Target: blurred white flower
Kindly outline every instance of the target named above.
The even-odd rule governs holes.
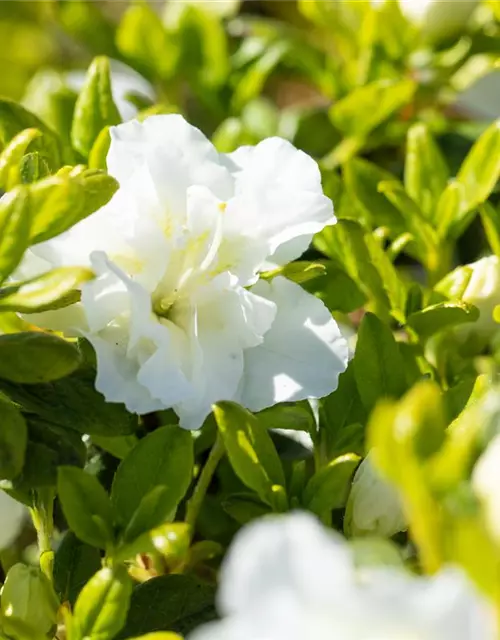
[[[400,640],[407,637],[417,640],[493,640],[495,636],[493,608],[479,597],[472,586],[460,572],[448,569],[431,578],[416,577],[396,569],[366,569],[356,573],[352,554],[346,542],[326,530],[310,516],[302,513],[260,520],[250,525],[238,535],[222,568],[218,604],[223,620],[198,629],[187,640],[303,640],[308,637],[317,640]]]
[[[484,508],[486,522],[491,535],[495,538],[500,541],[500,493],[498,489],[500,485],[500,435],[497,435],[489,444],[486,450],[479,459],[474,468],[472,478],[472,485],[475,492],[482,503]]]
[[[0,550],[9,547],[15,540],[20,532],[22,525],[27,513],[26,507],[14,499],[2,490],[0,490]]]
[[[133,69],[122,63],[115,60],[110,60],[111,72],[111,83],[113,98],[123,120],[128,121],[135,117],[138,111],[137,107],[127,98],[130,96],[137,96],[151,102],[155,100],[155,91],[152,85]],[[64,79],[70,89],[79,92],[85,83],[86,75],[86,71],[71,71],[63,75]]]
[[[436,41],[459,34],[466,26],[474,10],[479,4],[480,0],[399,0],[400,8],[407,19],[418,27],[425,38],[431,41]],[[372,4],[379,5],[384,4],[385,0],[372,0]]]
[[[107,159],[109,172],[122,185],[109,204],[62,235],[32,249],[21,268],[21,273],[47,270],[54,266],[91,265],[98,278],[83,285],[81,303],[59,310],[30,316],[31,322],[72,335],[85,335],[96,349],[98,368],[96,387],[111,402],[124,402],[129,410],[138,414],[174,407],[184,428],[199,428],[215,401],[234,400],[256,412],[279,402],[326,396],[336,388],[339,374],[347,367],[348,346],[324,304],[292,282],[278,276],[270,282],[259,280],[259,270],[269,256],[277,263],[300,256],[314,234],[335,221],[332,202],[323,194],[318,166],[311,158],[282,139],[270,138],[253,147],[244,147],[229,155],[219,154],[202,133],[177,115],[154,116],[141,123],[134,121],[111,129],[112,144]]]
[[[353,479],[352,485],[347,504],[344,524],[346,533],[354,536],[369,535],[389,537],[407,528],[407,523],[399,495],[395,487],[384,479],[377,471],[372,463],[371,454],[367,455],[358,468]]]

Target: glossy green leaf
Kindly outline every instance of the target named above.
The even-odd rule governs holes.
[[[393,175],[372,163],[360,158],[356,158],[349,161],[344,167],[345,184],[351,197],[358,203],[367,219],[373,228],[381,226],[388,227],[395,236],[399,235],[406,230],[406,225],[399,209],[386,198],[379,190],[379,184],[395,179]]]
[[[148,77],[155,76],[166,80],[172,73],[177,63],[178,51],[168,34],[159,17],[151,7],[146,2],[141,2],[129,6],[125,12],[118,27],[116,38],[117,47],[124,57],[136,68]]]
[[[333,105],[330,110],[330,117],[335,126],[346,135],[365,136],[411,100],[415,89],[415,83],[410,80],[403,80],[397,81],[382,79],[370,83],[353,91]]]
[[[392,204],[398,208],[405,221],[407,231],[411,234],[415,241],[420,261],[431,271],[436,269],[439,263],[439,250],[438,246],[439,242],[436,232],[424,217],[419,207],[406,192],[402,184],[397,181],[384,182],[379,185],[379,189],[388,199]]]
[[[101,557],[98,549],[80,541],[72,531],[67,531],[57,549],[54,560],[54,586],[62,602],[68,602],[73,606],[81,590],[92,576],[101,568]]]
[[[43,134],[41,138],[32,141],[32,150],[38,150],[42,152],[52,169],[56,169],[61,165],[62,161],[63,151],[61,142],[57,134],[45,124],[42,120],[19,104],[7,98],[0,98],[0,147],[3,151],[8,143],[12,140],[19,134],[27,129],[37,129]]]
[[[309,481],[305,489],[303,496],[303,503],[306,508],[319,516],[324,515],[332,510],[344,507],[348,496],[352,478],[361,458],[354,454],[346,454],[335,459],[315,473]]]
[[[193,441],[190,433],[175,426],[167,426],[158,429],[141,440],[121,463],[114,478],[111,497],[116,516],[125,530],[124,539],[129,541],[158,526],[172,517],[172,513],[186,493],[192,478],[194,461],[193,456]]]
[[[31,219],[28,202],[28,195],[25,188],[18,188],[0,198],[0,284],[14,271],[19,264],[28,246],[31,230]]]
[[[126,568],[121,565],[113,569],[106,567],[97,572],[83,588],[76,602],[73,616],[71,620],[69,636],[68,640],[108,640],[115,637],[125,623],[132,593],[133,583],[127,572]]]
[[[345,313],[349,313],[362,307],[368,298],[349,275],[332,261],[328,262],[322,263],[324,268],[321,272],[318,271],[315,277],[303,282],[303,288],[320,298],[327,308],[332,311],[339,311]]]
[[[407,320],[408,325],[414,329],[422,338],[427,338],[438,332],[460,324],[476,321],[479,317],[479,310],[471,304],[457,301],[458,302],[444,302],[433,305],[410,315]]]
[[[465,204],[464,208],[468,211],[486,201],[497,182],[500,176],[500,120],[497,120],[480,136],[465,159],[456,178],[465,187]]]
[[[338,387],[333,393],[321,400],[321,436],[325,444],[329,459],[336,457],[348,446],[352,438],[353,445],[359,442],[358,431],[352,433],[352,425],[357,424],[365,425],[367,417],[367,413],[360,396],[354,373],[354,364],[352,360],[348,366],[347,370],[340,375]],[[347,450],[357,452],[356,448]],[[363,428],[360,433],[363,437]]]
[[[18,563],[11,567],[7,574],[2,590],[1,604],[2,614],[11,621],[20,621],[29,627],[33,634],[39,633],[46,634],[54,627],[57,617],[57,611],[59,604],[50,582],[39,568]]]
[[[23,332],[0,335],[0,377],[13,382],[36,384],[53,381],[68,375],[75,371],[81,363],[81,357],[79,351],[70,343],[53,335],[40,332]]]
[[[349,276],[363,293],[377,305],[377,310],[382,314],[387,313],[390,304],[381,276],[373,264],[365,239],[365,233],[362,227],[356,221],[341,219],[334,226],[326,227],[316,240],[316,246],[321,250],[341,264]]]
[[[7,145],[0,155],[0,188],[6,191],[10,190],[21,181],[19,173],[19,165],[30,144],[37,138],[42,135],[38,129],[32,128],[23,131],[16,135]]]
[[[33,243],[40,243],[64,232],[75,224],[106,204],[118,189],[118,184],[115,179],[98,170],[89,170],[81,172],[76,168],[65,175],[53,176],[31,186],[29,193],[29,201],[32,220],[31,238]]]
[[[81,267],[60,267],[42,275],[20,283],[14,283],[0,290],[0,312],[7,311],[15,311],[21,313],[37,313],[62,308],[79,301],[80,295],[79,286],[95,277],[94,273],[89,269]]]
[[[102,56],[94,59],[89,68],[85,82],[76,102],[71,133],[72,144],[78,152],[87,158],[94,144],[104,127],[115,125],[121,122],[121,118],[113,99],[111,84],[111,80],[109,60]]]
[[[437,204],[441,195],[446,187],[449,176],[449,171],[442,153],[427,128],[424,124],[416,124],[408,131],[405,170],[405,188],[410,197],[416,202],[427,219],[435,220]]]
[[[366,410],[371,411],[380,398],[387,397],[399,398],[406,390],[406,383],[402,372],[404,368],[404,362],[393,335],[389,327],[373,314],[367,313],[364,317],[359,329],[354,362],[354,373],[359,393]]]
[[[48,163],[40,153],[36,151],[37,152],[31,152],[22,157],[19,168],[21,183],[26,184],[31,184],[40,180],[50,175],[50,169]]]
[[[79,433],[64,428],[49,421],[42,420],[29,414],[24,414],[28,427],[28,441],[26,450],[25,461],[22,472],[14,481],[14,489],[25,491],[47,487],[55,487],[57,483],[57,473],[60,466],[69,465],[82,468],[86,461],[87,450]]]
[[[57,485],[59,498],[66,519],[71,530],[77,535],[79,539],[88,544],[100,548],[106,548],[113,542],[113,522],[111,502],[104,489],[97,479],[80,469],[68,466],[59,468]]]
[[[21,471],[24,464],[27,442],[27,428],[25,420],[19,410],[0,395],[0,478],[10,480],[16,477]]]
[[[480,206],[480,216],[487,239],[492,251],[496,256],[500,257],[500,210],[494,207],[488,202],[486,202]]]
[[[103,396],[95,388],[95,370],[83,366],[70,376],[44,384],[19,384],[0,379],[0,390],[15,402],[21,406],[23,410],[34,414],[48,421],[83,434],[94,434],[108,436],[132,434],[137,428],[137,417],[127,412],[124,406],[118,403],[107,403]]]
[[[273,486],[285,486],[285,480],[282,465],[267,429],[259,423],[258,419],[245,409],[233,402],[221,402],[214,406],[214,415],[230,461],[235,472],[242,481],[259,495],[262,500],[272,506],[276,505],[276,499]]]
[[[457,180],[453,180],[448,183],[446,188],[443,192],[437,204],[436,221],[438,231],[441,237],[445,237],[450,234],[453,237],[458,237],[461,233],[466,216],[467,211],[465,186]]]
[[[160,631],[169,631],[181,634],[185,636],[199,626],[214,619],[216,615],[214,603],[215,595],[215,590],[213,586],[201,581],[192,575],[164,575],[150,580],[136,587],[133,592],[126,624],[115,640],[124,640],[134,636]]]

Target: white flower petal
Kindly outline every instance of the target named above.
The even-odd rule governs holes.
[[[4,549],[10,546],[15,540],[19,533],[27,513],[26,507],[14,499],[2,490],[0,490],[0,519],[1,523],[0,530],[0,549]]]
[[[351,554],[346,544],[325,530],[313,516],[303,513],[296,513],[285,517],[268,517],[249,525],[239,534],[232,546],[222,568],[220,589],[218,599],[220,611],[223,615],[238,614],[258,609],[277,596],[286,597],[291,594],[301,602],[318,603],[331,598],[348,589],[354,577]]]
[[[263,344],[245,352],[244,383],[242,389],[242,403],[249,409],[257,411],[281,402],[323,397],[336,390],[339,375],[346,369],[348,357],[348,347],[330,313],[320,300],[307,293],[298,285],[278,276],[270,283],[260,282],[253,288],[253,292],[274,302],[277,306],[278,312],[272,327],[265,335]]]
[[[332,202],[323,193],[319,168],[314,160],[288,142],[278,138],[269,138],[253,148],[243,148],[227,157],[237,166],[234,172],[235,182],[235,197],[228,203],[227,232],[229,237],[242,231],[246,235],[257,238],[266,243],[269,255],[273,254],[281,245],[298,237],[304,238],[298,245],[288,247],[288,258],[297,258],[309,243],[313,235],[335,221]]]
[[[134,121],[111,128],[111,144],[107,159],[109,172],[121,183],[125,182],[136,170],[138,166],[147,163],[161,199],[177,206],[182,206],[182,193],[186,194],[187,188],[193,185],[207,186],[219,199],[226,200],[232,195],[233,181],[226,167],[222,165],[219,155],[215,148],[200,130],[188,124],[184,118],[177,114],[151,116],[141,123]],[[177,193],[179,197],[172,199]]]

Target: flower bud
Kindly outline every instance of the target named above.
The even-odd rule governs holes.
[[[348,535],[357,536],[368,535],[389,537],[407,528],[406,521],[399,496],[396,489],[379,475],[372,463],[369,454],[363,461],[356,471],[347,504],[344,527]]]
[[[475,8],[479,5],[479,0],[399,0],[401,10],[405,17],[419,29],[422,35],[427,41],[434,42],[459,35],[465,28]],[[381,4],[380,0],[371,0],[375,4]]]
[[[23,623],[39,635],[47,634],[56,623],[58,606],[57,598],[49,581],[38,568],[18,563],[9,570],[1,594],[1,609],[3,616]]]
[[[457,328],[457,333],[462,337],[466,337],[472,332],[476,335],[490,340],[499,328],[493,317],[493,313],[496,306],[500,304],[500,259],[494,255],[482,258],[471,264],[458,268],[447,276],[436,286],[436,290],[452,298],[457,297],[479,309],[480,317],[476,322],[463,325]]]

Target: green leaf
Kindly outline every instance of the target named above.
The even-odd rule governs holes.
[[[10,621],[19,621],[28,626],[31,630],[30,638],[37,633],[48,635],[50,630],[54,627],[57,618],[58,602],[51,583],[39,568],[18,563],[9,569],[2,589],[1,606],[3,616]]]
[[[115,179],[98,170],[88,170],[82,171],[76,167],[68,173],[50,177],[31,186],[29,192],[29,202],[32,219],[31,240],[34,244],[43,242],[62,233],[106,204],[118,189],[118,184]]]
[[[456,325],[476,321],[479,317],[479,310],[473,305],[463,302],[443,302],[428,307],[425,309],[412,314],[408,317],[407,324],[415,330],[421,337],[425,339],[438,332]]]
[[[438,232],[441,237],[451,236],[455,238],[459,237],[464,228],[464,225],[467,221],[466,191],[464,185],[457,180],[451,180],[438,201],[436,215],[436,220]]]
[[[111,494],[111,498],[117,519],[125,529],[124,538],[129,541],[167,521],[188,489],[192,477],[194,464],[193,453],[193,440],[190,433],[176,426],[165,426],[153,432],[141,440],[120,464],[114,478]]]
[[[480,136],[463,162],[457,177],[458,181],[465,187],[465,202],[463,211],[469,211],[488,199],[500,176],[500,120],[497,120]]]
[[[115,125],[121,122],[121,118],[113,99],[111,83],[109,59],[102,56],[94,59],[89,68],[84,84],[76,102],[71,133],[72,146],[83,156],[87,158],[94,144],[104,127]]]
[[[20,179],[23,184],[30,184],[38,181],[50,175],[50,169],[47,162],[39,152],[32,152],[25,155],[21,160],[19,167]]]
[[[95,370],[86,367],[78,369],[73,375],[45,384],[16,384],[0,379],[0,389],[24,410],[65,428],[76,431],[81,434],[113,436],[133,433],[137,428],[137,417],[127,412],[123,405],[116,403],[107,403],[102,395],[95,388]]]
[[[410,197],[416,202],[427,219],[435,220],[437,205],[439,199],[447,185],[449,177],[449,171],[444,158],[438,146],[424,124],[416,124],[410,128],[408,134],[405,167],[405,188]]]
[[[31,219],[28,206],[28,194],[25,188],[19,187],[0,198],[0,284],[14,271],[19,264],[29,243],[31,224]]]
[[[323,263],[324,268],[323,272],[319,273],[313,278],[304,282],[302,287],[306,290],[321,299],[327,308],[331,311],[339,311],[345,313],[349,313],[362,307],[368,298],[349,275],[332,261]]]
[[[97,479],[82,470],[75,467],[64,466],[59,468],[57,485],[58,493],[65,517],[71,530],[77,535],[79,539],[88,544],[100,548],[106,548],[113,542],[113,520],[111,503],[104,489]]]
[[[325,228],[315,241],[317,248],[321,250],[341,264],[349,276],[364,294],[376,304],[378,312],[382,314],[387,313],[390,304],[380,275],[374,266],[365,240],[365,234],[363,229],[356,221],[343,219],[333,226]]]
[[[480,206],[480,216],[487,239],[492,251],[496,256],[500,257],[500,210],[494,208],[489,202],[486,202]]]
[[[307,484],[303,494],[303,505],[308,509],[320,517],[334,509],[338,509],[345,506],[349,492],[353,475],[360,461],[360,457],[354,454],[345,454],[335,459],[327,465],[323,467],[314,474]]]
[[[436,270],[439,263],[439,244],[437,235],[435,231],[424,217],[419,207],[406,192],[402,184],[395,180],[388,182],[384,182],[379,185],[379,189],[388,199],[392,204],[398,208],[405,221],[407,230],[413,237],[415,241],[419,259],[430,271]]]
[[[382,247],[379,240],[373,235],[365,234],[365,242],[367,247],[373,264],[380,275],[386,292],[390,302],[391,314],[399,323],[404,323],[407,298],[407,294],[406,287],[389,257]]]
[[[0,188],[7,192],[20,182],[19,165],[28,148],[34,140],[42,135],[38,129],[31,128],[23,131],[16,135],[7,145],[0,155]]]
[[[50,167],[55,170],[61,165],[63,152],[61,142],[57,134],[40,120],[38,117],[17,103],[7,98],[0,98],[0,148],[4,149],[13,138],[26,129],[37,129],[42,133],[42,137],[36,140],[33,140],[31,150],[39,150],[49,163]]]
[[[148,77],[155,76],[164,80],[170,77],[176,66],[179,53],[162,23],[159,17],[147,3],[141,2],[129,6],[125,12],[119,25],[116,37],[116,43],[119,50],[123,55],[133,66]]]
[[[119,566],[113,569],[106,567],[97,572],[83,588],[76,602],[73,618],[71,620],[68,640],[107,640],[114,637],[121,630],[125,623],[132,593],[133,583],[124,566]]]
[[[21,313],[36,313],[63,308],[80,300],[79,286],[93,278],[94,274],[90,269],[81,267],[61,267],[23,282],[10,284],[0,291],[0,312],[7,311],[15,311]]]
[[[266,428],[249,412],[234,402],[221,402],[214,406],[214,415],[233,469],[243,483],[255,491],[262,500],[273,507],[277,506],[274,485],[285,487],[285,480],[282,465],[271,438]]]
[[[103,170],[107,170],[107,156],[111,144],[110,127],[104,127],[97,137],[89,154],[88,162],[89,168],[94,169]]]
[[[80,541],[72,531],[67,531],[57,549],[54,560],[54,586],[62,602],[68,602],[73,606],[81,590],[89,580],[101,567],[101,557],[98,549]]]
[[[404,369],[404,362],[393,335],[389,327],[371,313],[367,313],[364,317],[359,329],[355,355],[353,361],[355,378],[360,396],[367,411],[371,411],[379,399],[386,397],[400,397],[406,390],[406,384],[402,373]]]
[[[269,272],[265,272],[260,276],[266,279],[271,279],[277,276],[282,276],[290,280],[299,284],[302,284],[318,277],[326,273],[326,269],[325,265],[319,262],[296,261]]]
[[[315,423],[313,414],[309,405],[305,402],[296,402],[294,403],[281,403],[259,412],[257,416],[259,423],[265,426],[269,429],[284,429],[297,430],[309,432],[315,428]]]
[[[232,100],[232,108],[237,113],[250,101],[260,95],[267,79],[273,71],[290,51],[290,46],[288,42],[284,41],[280,41],[272,44],[267,49],[255,62],[251,64],[237,84]]]
[[[125,626],[115,640],[124,640],[134,636],[138,636],[156,631],[173,631],[183,636],[189,633],[202,624],[217,618],[214,605],[215,593],[214,587],[206,583],[200,581],[192,575],[165,575],[150,580],[136,587],[133,592],[129,612]]]
[[[360,158],[356,158],[349,161],[344,167],[345,184],[351,197],[358,203],[367,219],[373,228],[381,226],[389,228],[394,237],[399,235],[406,231],[406,225],[399,209],[386,198],[378,189],[380,183],[394,180],[394,176],[376,165]]]
[[[70,465],[83,468],[86,461],[86,448],[80,436],[76,432],[63,428],[48,421],[41,420],[26,413],[25,417],[28,427],[28,442],[26,450],[25,461],[21,474],[15,478],[14,485],[15,490],[28,491],[35,488],[48,487],[55,487],[57,483],[57,468],[64,465]]]
[[[0,413],[1,417],[0,440],[0,478],[10,480],[16,477],[21,471],[24,464],[27,442],[27,425],[22,415],[14,405],[0,396]]]
[[[321,420],[320,425],[321,435],[326,445],[327,454],[330,459],[339,455],[339,450],[348,443],[344,437],[349,429],[354,424],[366,424],[367,414],[359,394],[354,373],[354,364],[351,360],[346,370],[340,375],[338,387],[331,395],[321,401]],[[359,441],[356,436],[355,442]]]
[[[345,97],[335,103],[331,108],[329,114],[334,125],[347,136],[365,136],[406,104],[411,101],[415,88],[415,82],[404,79],[399,81],[380,79],[354,90]]]
[[[81,357],[79,351],[72,344],[54,335],[37,332],[23,332],[0,335],[0,377],[13,382],[34,384],[53,381],[68,375],[75,371],[81,363]]]

